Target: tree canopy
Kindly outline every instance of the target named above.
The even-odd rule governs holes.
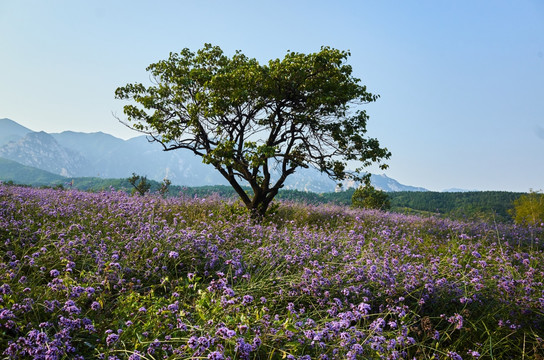
[[[187,149],[202,157],[204,162],[212,165],[227,179],[248,209],[263,215],[285,181],[297,168],[312,166],[336,180],[353,179],[357,181],[369,180],[362,169],[376,162],[382,169],[387,167],[381,162],[392,154],[386,149],[381,147],[377,139],[365,137],[368,115],[360,105],[376,101],[378,96],[371,93],[352,74],[352,67],[345,62],[351,53],[323,46],[319,52],[306,54],[289,51],[283,59],[270,60],[265,66],[237,51],[230,58],[218,47],[207,44],[195,53],[186,48],[179,53],[171,53],[168,59],[149,65],[146,70],[150,73],[153,84],[148,87],[138,82],[116,89],[116,98],[131,101],[124,108],[127,126],[147,134],[151,140],[162,144],[164,150]],[[353,171],[346,171],[347,161],[358,161],[359,167]],[[252,188],[252,195],[242,188],[246,183]]]
[[[514,208],[512,214],[515,222],[519,224],[527,224],[539,226],[539,225],[544,224],[544,194],[532,190],[529,194],[524,194],[514,201]]]
[[[352,196],[352,205],[355,207],[359,207],[372,209],[387,210],[391,208],[390,200],[387,193],[381,190],[375,188],[369,184],[364,185],[366,186],[361,186],[355,190]]]

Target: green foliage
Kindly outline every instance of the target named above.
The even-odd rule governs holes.
[[[136,193],[137,192],[140,196],[144,196],[150,190],[151,186],[151,184],[147,181],[147,177],[145,176],[140,176],[133,173],[131,177],[129,178],[128,179],[129,183],[133,186],[132,194]]]
[[[458,219],[477,219],[488,221],[508,222],[512,221],[510,214],[513,202],[521,196],[521,193],[494,191],[486,191],[482,192],[393,192],[389,193],[392,211],[407,213],[405,212],[422,214],[421,212]]]
[[[134,102],[124,107],[128,126],[147,134],[167,150],[186,149],[203,158],[204,163],[213,165],[231,185],[248,209],[262,217],[288,176],[300,167],[313,166],[333,178],[341,180],[347,178],[362,180],[369,175],[361,175],[363,167],[376,163],[385,168],[381,161],[390,157],[390,151],[380,147],[378,140],[365,137],[368,117],[363,109],[352,110],[351,106],[375,102],[379,96],[371,93],[352,74],[352,68],[345,63],[351,53],[326,47],[315,53],[307,54],[288,52],[283,59],[276,59],[262,65],[238,51],[230,58],[218,47],[207,44],[195,53],[186,48],[179,53],[171,53],[168,59],[149,65],[148,69],[156,85],[147,87],[140,83],[129,84],[116,90],[116,98]],[[353,174],[346,171],[346,161],[358,161],[362,165]],[[245,183],[249,185],[251,194],[242,187]],[[275,174],[271,169],[277,169],[280,174]]]
[[[528,194],[521,195],[518,199],[514,201],[514,208],[511,212],[516,223],[523,224],[538,225],[544,223],[544,193],[532,191]]]
[[[390,209],[391,205],[387,193],[381,190],[376,189],[376,188],[369,184],[364,185],[356,189],[352,196],[352,206],[357,207],[372,209],[386,210]]]

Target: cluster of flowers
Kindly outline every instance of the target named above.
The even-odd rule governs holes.
[[[235,206],[218,199],[131,197],[121,192],[88,193],[71,190],[36,189],[0,185],[0,346],[4,358],[62,359],[66,357],[114,359],[179,358],[238,359],[269,358],[308,359],[417,359],[433,358],[454,359],[524,355],[531,357],[544,354],[544,343],[538,335],[544,333],[544,250],[540,243],[544,229],[495,224],[461,222],[331,206],[323,207],[284,203],[280,205],[282,219],[275,215],[261,223],[231,208]]]

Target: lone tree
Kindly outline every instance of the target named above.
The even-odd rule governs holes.
[[[133,186],[132,193],[133,194],[137,193],[142,196],[143,196],[149,191],[151,187],[151,183],[148,182],[146,176],[141,176],[134,173],[133,173],[131,177],[127,179],[129,183]]]
[[[168,59],[149,65],[146,70],[151,74],[152,86],[145,86],[140,83],[128,84],[115,90],[116,98],[131,101],[123,108],[127,119],[121,121],[132,128],[148,135],[150,140],[160,143],[165,150],[186,149],[203,158],[203,162],[213,165],[232,186],[248,209],[257,215],[263,215],[289,175],[293,174],[297,168],[312,166],[336,180],[352,179],[358,181],[368,181],[368,174],[362,174],[362,169],[373,163],[379,164],[382,169],[388,167],[380,161],[391,157],[387,148],[381,148],[377,139],[365,137],[368,114],[357,105],[373,102],[380,96],[369,93],[352,74],[352,67],[345,63],[350,53],[323,46],[319,52],[308,54],[288,52],[284,58],[269,61],[267,65],[262,65],[238,51],[232,57],[226,56],[219,47],[207,44],[195,53],[186,48],[179,53],[171,53]],[[359,161],[361,166],[351,173],[346,170],[346,161]],[[243,189],[247,183],[251,187],[252,195]]]

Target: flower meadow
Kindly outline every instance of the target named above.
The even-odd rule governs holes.
[[[317,206],[278,202],[272,215],[257,223],[239,204],[212,197],[207,199],[180,197],[165,199],[158,196],[132,196],[116,191],[89,193],[73,190],[39,189],[0,185],[0,357],[7,359],[322,359],[544,359],[544,225],[532,227],[498,224],[460,222],[333,206]]]

